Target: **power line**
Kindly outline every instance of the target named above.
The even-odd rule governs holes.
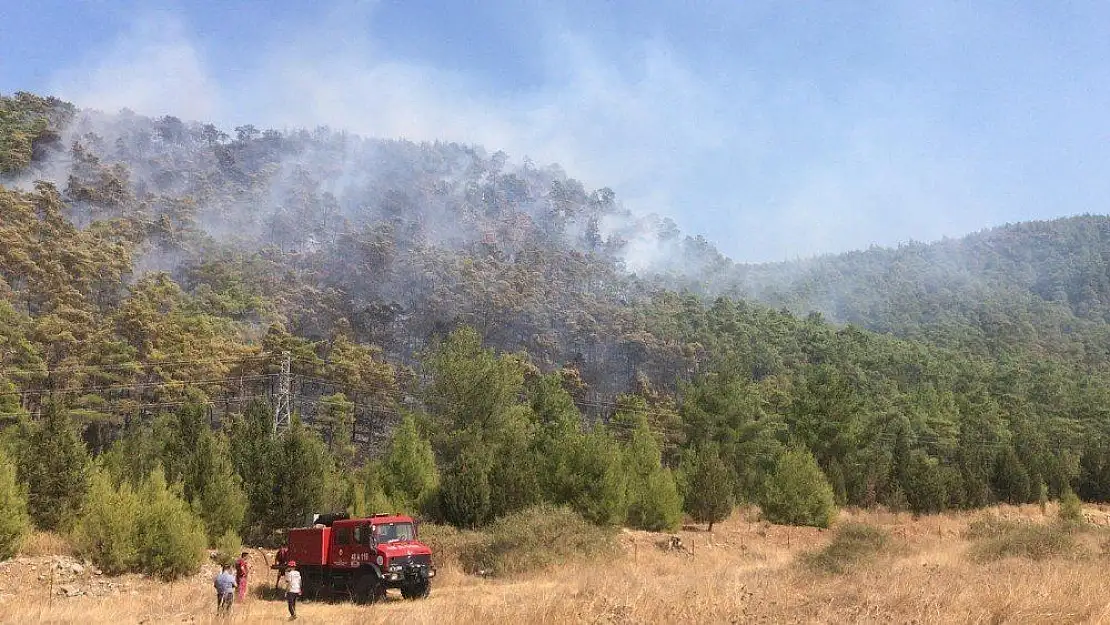
[[[47,375],[59,372],[89,370],[108,370],[137,368],[138,369],[145,369],[163,366],[193,364],[234,362],[253,361],[270,359],[271,355],[261,354],[263,355],[250,356],[185,360],[151,361],[119,364],[97,365],[77,365],[44,369],[40,370],[30,369],[0,369],[0,376],[19,375]]]
[[[137,410],[142,410],[154,408],[169,407],[178,407],[186,405],[199,405],[216,406],[220,404],[243,403],[260,399],[265,399],[269,397],[268,395],[248,395],[206,400],[186,400],[167,402],[158,402],[138,404],[133,407]],[[21,412],[0,412],[0,418],[5,417],[21,417],[29,415],[29,411]]]
[[[239,376],[201,380],[177,380],[114,385],[97,387],[86,387],[67,389],[35,389],[20,391],[10,391],[0,392],[0,396],[54,395],[83,394],[106,391],[150,389],[173,386],[205,385],[212,384],[228,384],[243,381],[254,381],[272,378],[274,374],[260,374],[262,375]]]
[[[379,414],[399,415],[399,411],[393,409],[373,406],[365,404],[355,403],[348,402],[350,406],[363,409],[367,411]],[[329,404],[333,403],[323,399],[318,399],[298,398],[294,401],[298,403],[304,403],[316,405],[323,404]]]
[[[396,387],[383,383],[376,385],[361,385],[335,381],[317,377],[298,374],[294,377],[298,379],[320,384],[324,385],[341,386],[369,393],[377,393],[383,391],[387,391],[396,390]]]

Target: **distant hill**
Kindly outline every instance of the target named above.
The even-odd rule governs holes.
[[[818,310],[830,320],[988,355],[1019,350],[1100,365],[1107,363],[1110,347],[1110,216],[1087,216],[1005,225],[961,238],[930,244],[912,243],[890,249],[880,248],[786,264],[734,267],[725,292],[801,313]]]
[[[651,281],[663,287],[693,292],[710,299],[720,295],[753,301],[801,315],[817,312],[833,323],[846,324],[988,356],[1014,352],[1086,363],[1093,366],[1107,364],[1110,354],[1110,217],[1103,215],[1087,215],[1053,220],[1010,224],[962,237],[928,244],[918,242],[781,263],[735,264],[699,237],[680,239]]]

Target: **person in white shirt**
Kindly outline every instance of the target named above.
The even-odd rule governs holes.
[[[217,615],[226,615],[230,613],[237,582],[232,574],[230,565],[225,565],[215,579],[214,584],[217,594]]]
[[[301,576],[300,572],[296,570],[296,562],[291,560],[287,564],[285,576],[287,585],[286,597],[290,616],[290,621],[296,619],[296,604],[297,600],[301,594]]]

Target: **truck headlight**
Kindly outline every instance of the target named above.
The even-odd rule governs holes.
[[[381,554],[376,557],[376,563],[379,567],[384,565],[384,558]]]

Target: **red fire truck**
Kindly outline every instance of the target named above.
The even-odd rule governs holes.
[[[360,603],[375,602],[384,598],[388,588],[398,588],[406,600],[427,597],[436,571],[432,564],[430,548],[417,539],[417,525],[411,517],[397,514],[376,514],[370,517],[350,519],[343,515],[327,515],[319,517],[311,527],[288,529],[288,557],[296,562],[302,577],[303,594],[307,597],[316,597],[322,592],[345,593]]]

